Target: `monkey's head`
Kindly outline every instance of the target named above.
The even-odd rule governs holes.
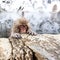
[[[55,12],[57,9],[57,5],[56,4],[52,7],[54,8],[51,10]]]
[[[21,18],[19,21],[19,25],[18,28],[20,33],[27,33],[28,29],[29,29],[28,22],[25,18]]]

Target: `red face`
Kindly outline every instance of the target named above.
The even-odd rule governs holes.
[[[28,28],[27,25],[20,25],[19,28],[19,32],[22,33],[26,33]]]

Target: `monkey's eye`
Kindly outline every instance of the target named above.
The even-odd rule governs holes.
[[[20,27],[24,27],[28,25],[20,25]]]
[[[27,25],[23,25],[23,27],[27,27]]]
[[[20,25],[19,28],[26,28],[26,30],[28,26],[26,25]]]

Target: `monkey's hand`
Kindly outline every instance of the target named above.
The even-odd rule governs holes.
[[[28,31],[27,33],[30,35],[36,35],[38,34],[33,31]]]
[[[22,38],[20,34],[18,33],[14,33],[13,35],[12,33],[10,37],[13,38],[19,39]]]

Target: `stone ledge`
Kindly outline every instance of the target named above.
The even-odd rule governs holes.
[[[25,52],[27,53],[28,50],[32,53],[33,60],[60,60],[60,35],[59,34],[58,35],[51,35],[51,34],[41,34],[41,35],[37,35],[37,36],[31,36],[31,35],[22,34],[21,36],[22,36],[22,39],[19,39],[20,42],[19,45],[20,47],[18,47],[18,45],[17,45],[17,51],[21,47],[21,45],[23,45],[24,46],[24,50],[26,50]],[[2,60],[2,57],[4,59],[7,60],[11,58],[11,51],[12,51],[12,46],[11,46],[11,43],[10,40],[8,38],[0,38],[0,60]],[[15,39],[15,40],[14,39],[11,39],[11,41],[15,41],[15,42],[17,41],[18,44],[18,40]],[[16,45],[12,44],[13,46],[16,46]],[[23,43],[21,43],[21,41],[23,41]],[[26,45],[23,45],[23,43]],[[31,56],[28,57],[30,58]],[[27,48],[25,48],[26,46]],[[33,56],[33,55],[35,55]],[[15,40],[16,40],[16,41]],[[14,43],[14,42],[13,42]],[[15,47],[16,48],[16,47]],[[17,54],[18,55],[18,54]],[[29,54],[28,54],[29,55]],[[8,57],[7,57],[8,56]],[[31,60],[32,60],[32,59]]]

